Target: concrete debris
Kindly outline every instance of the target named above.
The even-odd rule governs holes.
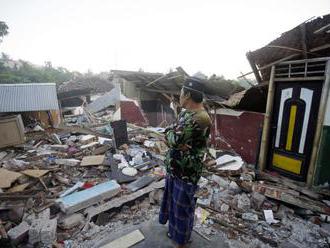
[[[67,216],[65,216],[59,220],[59,224],[58,222],[59,227],[66,230],[71,229],[84,223],[85,218],[84,217],[81,213],[77,213]]]
[[[135,168],[130,167],[126,167],[122,169],[122,173],[125,175],[129,176],[133,176],[132,177],[136,175],[138,172]]]
[[[237,207],[242,210],[249,210],[251,206],[250,198],[246,195],[248,194],[242,193],[244,194],[238,195],[237,200]]]
[[[242,215],[242,219],[244,220],[253,221],[258,221],[258,215],[251,213],[243,213]]]
[[[257,192],[253,192],[252,195],[251,199],[252,207],[256,209],[261,209],[261,208],[263,204],[266,199],[267,198],[263,195]]]
[[[102,201],[110,198],[114,196],[120,192],[120,185],[113,181],[108,181],[110,182],[105,182],[97,185],[88,189],[78,192],[59,198],[57,201],[62,211],[68,214],[70,214],[86,208],[92,205]]]
[[[215,182],[221,187],[225,188],[228,187],[228,186],[230,182],[228,180],[224,179],[221,177],[214,174],[213,173],[211,180]]]
[[[3,237],[7,236],[13,246],[24,247],[51,247],[100,247],[106,244],[105,239],[112,232],[123,227],[131,228],[150,219],[157,218],[162,199],[166,172],[164,164],[164,158],[167,148],[158,129],[141,128],[122,121],[109,125],[110,110],[102,110],[102,113],[87,114],[83,110],[83,117],[74,116],[68,117],[72,122],[75,118],[76,122],[59,130],[53,129],[43,133],[29,133],[25,144],[15,147],[5,148],[0,151],[0,246]],[[218,236],[225,240],[229,247],[286,247],[290,245],[298,247],[326,247],[329,243],[330,230],[329,194],[317,192],[297,184],[293,181],[255,171],[254,166],[248,166],[241,157],[218,150],[212,150],[213,157],[207,155],[205,160],[206,168],[205,173],[198,183],[199,189],[194,196],[197,198],[195,231],[208,242],[212,242],[212,236]],[[128,241],[125,237],[119,243]]]
[[[20,243],[25,240],[28,236],[29,231],[30,227],[30,225],[26,222],[24,221],[20,223],[20,224],[13,228],[8,231],[8,235],[11,240],[13,244],[17,244]]]
[[[221,212],[228,212],[230,208],[230,206],[224,203],[221,205],[221,209],[220,207]]]

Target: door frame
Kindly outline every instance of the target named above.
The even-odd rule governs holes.
[[[263,129],[261,143],[259,157],[259,162],[258,167],[261,171],[266,169],[268,159],[269,149],[269,143],[271,128],[272,116],[275,92],[275,85],[277,82],[281,82],[285,81],[295,83],[293,82],[316,81],[323,81],[322,91],[321,96],[318,115],[313,143],[313,146],[308,169],[307,176],[307,186],[311,187],[313,185],[313,181],[315,173],[317,156],[320,140],[321,134],[326,108],[326,104],[328,97],[329,93],[330,81],[330,57],[325,57],[323,58],[308,59],[302,60],[288,61],[277,64],[280,65],[288,65],[302,63],[306,64],[312,62],[318,62],[325,61],[326,64],[324,76],[308,76],[289,78],[291,77],[283,78],[275,78],[275,65],[272,66],[271,71],[268,92],[265,117],[263,125]]]

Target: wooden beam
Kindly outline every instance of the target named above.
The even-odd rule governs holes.
[[[303,52],[304,59],[307,59],[307,50],[306,35],[306,24],[304,23],[300,25],[301,39],[302,52]]]
[[[146,91],[160,93],[171,94],[176,95],[180,95],[180,91],[175,91],[165,90],[159,89],[145,88],[141,88],[141,90]]]
[[[294,54],[290,55],[286,57],[280,59],[273,62],[271,62],[271,63],[259,68],[258,71],[272,67],[272,66],[283,62],[295,57],[296,56],[300,55],[298,54]],[[240,76],[237,78],[241,78],[251,74],[255,72],[252,72],[254,71],[247,73]]]
[[[310,52],[314,52],[322,50],[329,48],[330,48],[330,44],[326,44],[312,49],[310,49]]]
[[[309,167],[307,177],[307,184],[310,188],[313,184],[316,171],[316,167],[317,157],[318,152],[320,143],[322,127],[323,127],[323,123],[325,116],[327,102],[328,100],[330,84],[330,60],[328,60],[326,66],[326,70],[325,74],[326,78],[324,82],[320,101],[319,110],[318,114],[315,134],[313,142],[313,146],[312,151]]]
[[[252,61],[251,52],[248,52],[246,55],[247,58],[249,62],[255,76],[258,83],[259,85],[262,81],[261,76],[260,77],[259,71],[254,61]]]
[[[322,27],[317,30],[314,31],[314,34],[317,34],[328,28],[330,28],[330,23]]]

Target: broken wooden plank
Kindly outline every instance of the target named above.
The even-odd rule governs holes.
[[[28,176],[36,178],[39,178],[43,176],[49,172],[49,170],[45,170],[33,169],[28,169],[21,172],[21,173]]]
[[[31,183],[26,183],[18,185],[17,185],[9,189],[7,192],[20,192],[25,190],[30,184]]]
[[[0,188],[8,188],[12,186],[10,185],[18,179],[18,178],[22,176],[22,174],[20,173],[7,170],[8,169],[1,168],[0,171]]]
[[[105,157],[105,155],[96,155],[94,156],[89,156],[83,157],[83,158],[81,162],[81,166],[92,166],[99,165],[103,164]]]
[[[290,193],[288,193],[288,190],[274,186],[270,186],[266,184],[253,184],[252,187],[252,191],[258,192],[265,195],[267,197],[281,201],[302,208],[321,213],[330,214],[330,207],[329,207],[322,203],[311,199],[306,197],[294,195]]]
[[[156,189],[164,188],[165,184],[165,180],[164,179],[158,182],[154,182],[148,186],[140,190],[128,195],[121,196],[120,198],[116,198],[109,201],[99,206],[93,206],[89,208],[87,208],[84,212],[88,217],[90,219],[99,214],[106,211],[111,210],[111,209],[120,207],[126,203],[133,201],[138,198]]]
[[[128,248],[144,240],[144,236],[141,232],[140,230],[136,230],[132,232],[117,239],[101,247],[102,248]]]

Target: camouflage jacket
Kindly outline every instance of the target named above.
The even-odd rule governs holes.
[[[211,121],[209,116],[205,110],[191,111],[186,110],[180,113],[178,121],[174,126],[167,129],[166,138],[168,145],[170,149],[167,153],[165,162],[167,170],[167,173],[179,177],[185,181],[197,184],[203,169],[203,159],[207,146],[207,142],[210,132]]]

